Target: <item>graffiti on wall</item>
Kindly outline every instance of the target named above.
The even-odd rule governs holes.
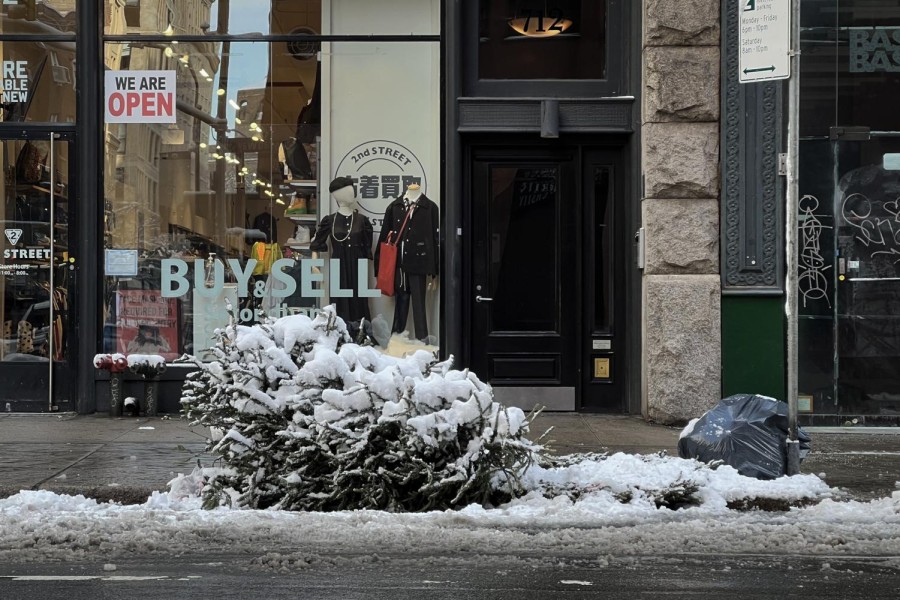
[[[811,195],[804,195],[799,202],[799,235],[800,247],[798,267],[798,284],[799,292],[803,300],[803,306],[806,307],[808,302],[825,299],[830,309],[831,305],[828,296],[828,279],[826,273],[833,267],[827,264],[821,250],[821,237],[824,229],[832,229],[824,224],[815,212],[819,206],[819,202],[817,198]]]

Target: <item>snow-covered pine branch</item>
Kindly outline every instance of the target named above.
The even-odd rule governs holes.
[[[519,476],[540,458],[541,447],[527,440],[528,422],[522,410],[494,403],[491,389],[472,372],[452,369],[452,359],[443,361],[423,350],[403,359],[388,356],[373,348],[352,343],[344,323],[329,306],[312,319],[298,314],[251,327],[231,326],[218,331],[212,362],[199,365],[185,382],[182,401],[184,414],[192,421],[225,432],[218,442],[210,442],[209,449],[222,457],[226,468],[209,478],[202,492],[208,507],[224,504],[261,508],[275,507],[293,510],[379,509],[405,511],[455,508],[474,503],[497,505],[524,493]]]

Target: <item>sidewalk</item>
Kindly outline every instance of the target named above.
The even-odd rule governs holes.
[[[193,427],[176,415],[151,418],[113,417],[99,413],[85,416],[70,414],[0,414],[0,498],[24,489],[44,489],[125,503],[141,503],[155,490],[165,491],[167,482],[180,473],[189,473],[199,460],[205,466],[211,466],[214,458],[205,452],[205,428]],[[854,499],[866,500],[891,495],[900,479],[900,428],[863,430],[838,428],[820,429],[807,429],[812,439],[812,452],[801,465],[801,472],[823,474],[829,485],[847,490]],[[681,429],[647,423],[638,417],[544,412],[532,426],[532,439],[553,428],[545,439],[554,453],[594,452],[650,454],[662,451],[677,457],[677,441]]]

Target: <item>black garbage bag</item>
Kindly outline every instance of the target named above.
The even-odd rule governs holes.
[[[703,462],[721,461],[733,467],[742,475],[762,479],[772,479],[785,475],[787,460],[786,442],[788,438],[788,404],[763,396],[748,394],[737,394],[721,400],[718,405],[690,423],[682,432],[678,445],[679,456],[683,458],[694,458]],[[801,461],[810,451],[810,437],[800,428],[798,436]]]

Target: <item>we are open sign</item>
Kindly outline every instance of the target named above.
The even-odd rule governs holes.
[[[176,123],[176,78],[174,70],[155,70],[153,71],[105,71],[105,110],[107,123]]]

